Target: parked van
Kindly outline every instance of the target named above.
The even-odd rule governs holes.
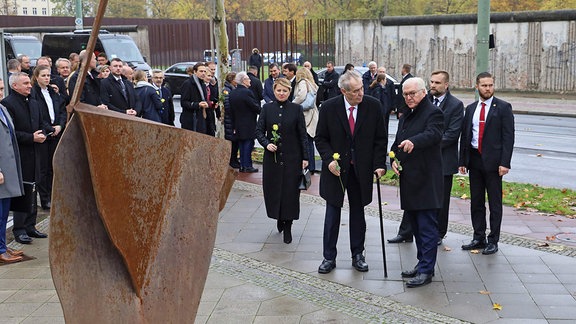
[[[119,58],[126,62],[131,64],[140,70],[148,71],[152,68],[148,64],[133,40],[130,36],[118,34],[113,34],[101,29],[97,40],[94,51],[96,55],[102,52],[106,53],[108,59]],[[53,62],[62,57],[68,58],[69,54],[73,52],[78,53],[86,48],[90,36],[91,30],[77,30],[73,32],[57,33],[49,33],[44,35],[42,43],[42,55],[51,57]]]
[[[29,56],[32,66],[35,66],[37,59],[41,56],[42,44],[36,37],[32,36],[19,36],[13,35],[9,33],[4,33],[4,38],[5,48],[6,52],[4,56],[5,61],[8,61],[10,59],[14,59],[23,54]]]

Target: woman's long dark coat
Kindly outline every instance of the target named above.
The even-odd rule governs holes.
[[[275,123],[279,126],[278,133],[281,137],[276,154],[265,149],[263,161],[263,191],[268,218],[287,220],[299,220],[299,201],[300,191],[298,187],[302,170],[302,161],[307,159],[307,136],[302,106],[289,102],[280,103],[276,101],[271,103],[265,104],[259,117],[256,129],[256,138],[264,148],[272,142],[272,128]]]

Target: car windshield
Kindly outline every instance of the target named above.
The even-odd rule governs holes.
[[[16,57],[23,54],[28,56],[31,59],[36,59],[41,56],[42,45],[39,41],[29,40],[13,40],[12,42]]]
[[[189,66],[193,66],[195,64],[179,64],[171,67],[167,70],[166,69],[166,73],[173,73],[182,74],[186,74],[186,70]]]
[[[139,50],[133,40],[128,38],[111,38],[109,39],[101,39],[103,45],[106,53],[109,59],[118,58],[128,62],[136,62],[143,63],[144,60]]]

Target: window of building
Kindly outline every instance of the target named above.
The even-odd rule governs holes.
[[[37,8],[33,7],[35,8],[32,8],[32,13],[33,15],[37,15],[38,13],[37,12]]]
[[[24,7],[22,8],[23,12],[22,10],[23,15],[27,15],[28,13],[27,7]]]
[[[47,9],[46,8],[42,8],[42,15],[47,15]]]
[[[56,12],[56,8],[52,8],[51,13],[53,15],[55,15]]]

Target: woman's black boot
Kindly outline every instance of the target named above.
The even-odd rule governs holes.
[[[277,228],[279,233],[281,233],[283,230],[285,225],[285,221],[278,219],[277,222]]]
[[[284,232],[283,239],[284,243],[289,244],[292,242],[292,236],[291,231],[292,221],[290,220],[284,222]]]

